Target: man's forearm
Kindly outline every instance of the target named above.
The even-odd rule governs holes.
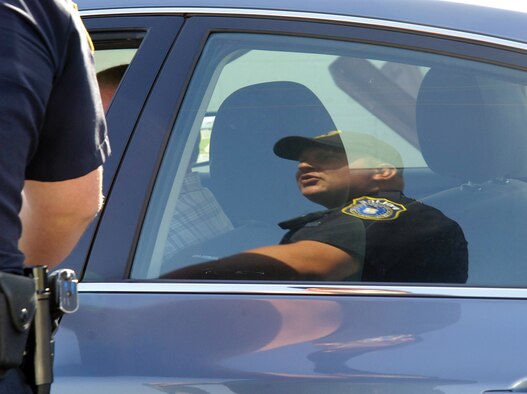
[[[60,217],[50,218],[46,215],[41,215],[28,209],[24,215],[23,225],[24,229],[19,243],[19,247],[25,255],[25,265],[39,265],[43,264],[49,267],[53,267],[57,265],[67,257],[74,247],[93,218]]]
[[[362,263],[359,258],[352,257],[347,253],[335,247],[315,241],[302,241],[293,244],[264,246],[218,260],[207,262],[185,267],[162,275],[160,279],[236,279],[240,278],[262,280],[342,280],[362,270]]]

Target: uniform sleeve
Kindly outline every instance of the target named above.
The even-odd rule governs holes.
[[[291,243],[305,240],[318,241],[338,248],[353,256],[364,260],[366,238],[364,225],[361,220],[347,215],[340,214],[329,220],[319,223],[308,223],[302,228],[293,231],[286,235],[284,243]]]
[[[85,30],[79,16],[72,12],[70,17],[69,30],[63,53],[60,57],[60,62],[47,105],[45,118],[38,137],[38,145],[27,167],[25,178],[42,181],[60,181],[80,177],[94,170],[104,162],[110,151],[104,115],[95,74],[93,58]]]

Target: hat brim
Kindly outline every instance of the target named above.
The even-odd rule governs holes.
[[[279,157],[290,160],[299,160],[301,154],[308,148],[328,148],[342,150],[344,149],[342,145],[331,142],[333,141],[315,140],[310,138],[299,136],[289,136],[283,138],[276,142],[273,148],[273,152]]]

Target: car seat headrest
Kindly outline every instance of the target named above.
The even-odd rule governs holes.
[[[282,136],[295,134],[313,136],[336,129],[328,112],[314,93],[302,84],[286,81],[278,81],[251,85],[240,89],[231,94],[220,106],[214,122],[210,145],[210,158],[211,184],[218,199],[232,220],[261,219],[280,221],[293,216],[300,200],[305,200],[298,191],[294,177],[295,164],[274,155],[273,146]]]
[[[525,93],[520,86],[502,80],[446,68],[438,68],[429,70],[422,82],[417,99],[416,124],[422,154],[431,169],[440,174],[478,183],[498,177],[518,177],[527,175],[527,118]]]

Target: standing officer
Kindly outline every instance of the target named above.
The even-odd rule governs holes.
[[[73,4],[66,0],[3,0],[0,5],[0,150],[0,273],[22,274],[23,265],[45,265],[52,267],[60,263],[71,251],[87,226],[100,209],[102,202],[102,164],[109,153],[105,121],[93,65],[93,58],[87,33]],[[27,393],[29,389],[20,370],[15,368],[7,370],[0,364],[0,393]]]
[[[187,267],[165,274],[162,278],[214,278],[233,279],[242,274],[245,278],[283,280],[357,280],[381,282],[429,282],[464,283],[467,278],[467,245],[462,231],[458,225],[439,211],[405,196],[402,192],[404,185],[401,156],[393,147],[371,136],[360,133],[343,133],[336,131],[313,138],[293,136],[283,138],[275,144],[274,151],[277,156],[299,162],[296,178],[299,189],[305,197],[328,209],[280,223],[281,227],[289,230],[279,245],[264,246],[218,260]]]

